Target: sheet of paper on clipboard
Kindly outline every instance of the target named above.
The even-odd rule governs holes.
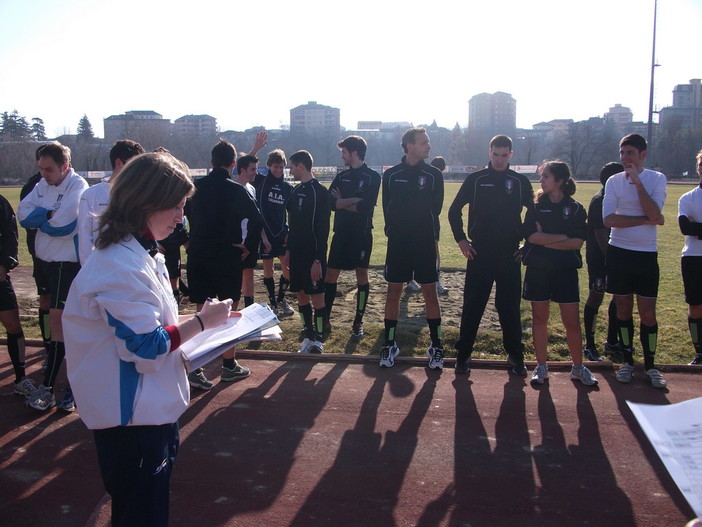
[[[702,519],[702,397],[669,405],[652,405],[627,402],[634,415],[675,482],[698,517]]]
[[[258,304],[254,303],[240,311],[241,317],[230,317],[226,323],[220,327],[205,330],[181,345],[180,349],[186,368],[189,372],[203,366],[220,355],[233,346],[247,342],[262,340],[280,340],[282,334],[277,317],[265,304]]]

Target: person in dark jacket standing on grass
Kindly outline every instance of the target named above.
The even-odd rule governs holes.
[[[439,215],[443,206],[444,190],[443,176],[439,170],[425,162],[431,149],[429,138],[424,128],[412,128],[403,135],[402,146],[406,154],[401,163],[385,171],[382,180],[382,202],[385,221],[385,231],[388,241],[384,274],[388,284],[385,308],[385,342],[380,354],[380,367],[392,367],[400,351],[395,339],[395,335],[399,314],[400,297],[404,283],[414,279],[420,284],[425,302],[427,322],[430,330],[431,344],[427,351],[430,369],[443,369],[443,351],[441,336],[441,311],[437,295],[438,265],[435,239],[439,237]]]
[[[509,169],[509,160],[512,155],[512,141],[507,135],[497,135],[491,140],[489,152],[490,160],[487,168],[467,176],[449,210],[448,216],[453,235],[467,261],[460,335],[455,345],[457,350],[456,373],[469,373],[471,357],[476,335],[494,283],[496,287],[495,301],[503,336],[503,343],[513,374],[526,375],[521,329],[520,306],[521,280],[520,264],[514,257],[521,239],[522,210],[533,208],[533,188],[527,177]],[[468,235],[464,232],[462,210],[466,204],[470,204],[468,219]]]

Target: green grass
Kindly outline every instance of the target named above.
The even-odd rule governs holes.
[[[677,226],[677,203],[680,196],[695,186],[691,184],[682,185],[669,184],[664,214],[667,223],[659,229],[659,263],[661,271],[658,304],[659,335],[657,361],[663,363],[683,364],[689,361],[693,352],[687,327],[687,307],[685,303],[679,262],[684,239]],[[446,183],[444,207],[441,216],[442,234],[440,244],[442,268],[465,268],[465,261],[452,237],[447,217],[448,209],[459,188],[460,183]],[[348,345],[346,334],[331,337],[327,345],[329,351],[353,353],[376,353],[382,339],[382,321],[366,320],[366,337],[357,347]],[[568,360],[568,354],[557,305],[552,305],[550,331],[549,360]],[[387,240],[383,234],[383,219],[380,201],[374,215],[375,235],[371,265],[383,265]],[[420,356],[428,344],[428,333],[424,328],[421,332],[403,331],[399,342],[404,354],[411,350]],[[481,331],[475,350],[495,350],[495,354],[489,351],[476,352],[476,357],[489,358],[499,358],[496,351],[501,349],[501,335],[497,332]],[[600,185],[595,183],[579,183],[575,198],[587,206],[591,198],[599,189]],[[529,328],[531,323],[530,308],[527,302],[522,302],[524,336],[528,357],[533,358]],[[458,335],[457,328],[444,324],[444,340],[449,354]],[[20,244],[19,259],[22,266],[32,265],[26,247],[24,231],[20,228]],[[297,336],[300,328],[299,318],[295,316],[283,322],[283,328],[286,333]],[[19,188],[6,187],[0,191],[16,209],[19,199]],[[598,340],[602,341],[606,331],[606,298],[598,319]],[[587,297],[587,271],[584,266],[580,271],[581,304]],[[24,322],[33,318],[32,313],[25,313],[27,302],[22,301],[21,308]],[[28,323],[26,330],[29,336],[39,336],[36,327]],[[281,349],[280,343],[265,343],[262,348]],[[288,337],[285,343],[286,350],[293,346]],[[638,327],[638,319],[635,314],[635,326]],[[468,213],[464,209],[464,219]]]

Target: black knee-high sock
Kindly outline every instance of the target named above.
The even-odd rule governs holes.
[[[398,320],[384,319],[385,333],[385,345],[390,345],[394,344],[395,340],[395,334]]]
[[[275,286],[275,282],[273,277],[264,277],[263,282],[266,289],[271,306],[276,306]]]
[[[288,290],[289,289],[290,281],[282,276],[281,276],[279,280],[279,290],[278,294],[277,301],[280,302],[284,299],[285,294]]]
[[[614,344],[618,342],[618,331],[616,302],[613,297],[608,308],[608,328],[607,343]]]
[[[254,297],[252,296],[244,296],[244,304],[246,308],[254,303]]]
[[[696,354],[702,355],[702,318],[694,319],[688,316],[688,324],[691,337],[692,343],[694,347]]]
[[[39,309],[38,314],[39,325],[45,350],[48,353],[50,345],[51,339],[50,341],[51,334],[49,320],[49,310]]]
[[[356,297],[356,313],[353,324],[356,325],[360,325],[362,322],[366,307],[368,302],[369,292],[369,284],[363,284],[358,286]]]
[[[12,363],[15,376],[15,383],[21,381],[25,376],[25,341],[23,333],[13,334],[7,333],[7,341],[8,353]]]
[[[65,356],[65,347],[63,342],[55,341],[51,341],[48,356],[47,368],[43,383],[44,386],[52,388],[57,377]]]
[[[326,306],[314,309],[314,318],[315,340],[322,341],[324,328],[328,320],[328,318]]]
[[[586,341],[586,347],[591,348],[595,347],[595,335],[596,319],[598,310],[586,304],[583,310],[583,314],[584,330]]]
[[[312,307],[310,303],[305,305],[299,305],[298,309],[303,325],[305,332],[305,337],[311,340],[315,340],[315,331],[314,327],[313,318]]]
[[[628,364],[633,366],[633,335],[634,331],[633,324],[633,319],[625,320],[617,319],[620,340],[623,348],[623,353],[625,360]]]
[[[337,283],[333,283],[328,282],[325,283],[324,298],[326,310],[329,317],[331,317],[331,313],[337,290]]]
[[[657,325],[651,326],[640,324],[640,339],[642,346],[644,358],[644,363],[645,371],[655,367],[655,356],[657,345],[657,337],[658,327]]]
[[[432,344],[432,347],[442,347],[442,340],[441,317],[436,319],[426,319],[429,327],[430,332],[430,336]]]

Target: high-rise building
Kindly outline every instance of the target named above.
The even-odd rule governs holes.
[[[299,106],[290,110],[290,131],[292,134],[305,133],[312,133],[319,132],[336,136],[340,133],[341,128],[340,123],[340,109],[319,104],[315,101],[309,101],[307,104]]]
[[[182,136],[215,136],[217,133],[217,119],[209,115],[185,115],[175,120],[173,127],[174,134]]]
[[[681,84],[676,86],[673,91],[673,106],[660,109],[660,125],[663,130],[694,129],[702,129],[702,79],[691,79],[689,84]]]
[[[624,107],[620,104],[615,104],[615,107],[610,107],[608,112],[605,113],[604,118],[606,122],[612,122],[620,129],[625,129],[633,122],[633,114],[629,107]]]
[[[488,135],[505,134],[513,134],[516,129],[516,101],[510,94],[503,92],[496,92],[492,94],[484,93],[473,96],[469,102],[469,109],[468,130],[470,131]]]
[[[164,139],[169,137],[171,129],[171,120],[164,119],[162,115],[154,111],[129,111],[124,114],[110,116],[104,119],[104,128],[105,140],[109,143],[115,142],[121,139],[131,139],[147,145],[163,143]]]

